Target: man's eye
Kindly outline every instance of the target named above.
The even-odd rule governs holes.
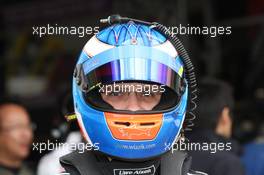
[[[148,92],[144,92],[140,95],[148,97],[149,96],[153,96],[154,94],[155,93]]]
[[[160,93],[154,92],[144,92],[146,93],[142,93],[141,96],[150,97],[154,97],[158,95],[160,95]]]
[[[121,96],[122,94],[118,92],[111,92],[107,94],[110,96]]]

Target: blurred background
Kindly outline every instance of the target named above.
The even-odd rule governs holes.
[[[48,24],[62,26],[100,26],[99,19],[104,18],[111,14],[119,13],[120,15],[150,21],[157,21],[167,26],[187,25],[194,26],[231,26],[232,35],[220,35],[214,38],[206,35],[189,35],[179,36],[193,60],[198,78],[205,76],[218,78],[227,82],[232,85],[235,98],[235,104],[233,136],[242,144],[248,143],[257,137],[258,133],[264,130],[263,120],[264,108],[264,0],[243,0],[239,1],[221,0],[198,0],[194,1],[186,0],[149,1],[135,0],[131,1],[127,0],[92,0],[86,1],[78,0],[74,1],[68,0],[45,0],[38,1],[28,0],[24,1],[12,0],[1,0],[0,6],[0,98],[15,98],[24,104],[29,111],[35,130],[34,142],[40,142],[48,139],[63,140],[64,111],[70,112],[71,104],[70,99],[72,74],[75,62],[83,46],[92,35],[81,37],[77,35],[51,35],[40,37],[32,34],[34,26],[44,26]],[[32,152],[27,159],[35,165],[45,153]]]

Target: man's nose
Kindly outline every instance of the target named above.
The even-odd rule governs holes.
[[[131,93],[129,96],[128,100],[127,103],[128,101],[127,110],[133,111],[142,110],[144,109],[140,106],[140,102],[136,95],[136,93]]]

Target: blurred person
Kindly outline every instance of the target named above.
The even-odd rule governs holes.
[[[152,175],[172,175],[205,174],[190,169],[191,159],[185,151],[171,151],[173,144],[183,137],[183,123],[188,119],[184,117],[187,111],[188,93],[192,93],[191,82],[195,80],[192,64],[187,55],[183,53],[184,49],[177,38],[165,33],[165,27],[158,28],[157,23],[150,23],[128,18],[123,18],[118,15],[113,15],[101,21],[109,22],[109,26],[103,29],[86,43],[78,60],[75,68],[73,82],[73,93],[75,114],[82,134],[87,142],[87,149],[83,154],[76,151],[62,157],[60,161],[66,172],[72,175],[125,175],[129,174]]]
[[[54,150],[44,155],[40,160],[38,164],[37,171],[37,175],[55,175],[60,173],[63,169],[61,165],[60,166],[59,158],[63,156],[72,152],[72,148],[70,148],[74,145],[79,145],[79,150],[83,142],[81,135],[78,128],[77,124],[72,122],[70,125],[67,124],[64,118],[63,122],[59,122],[53,130],[52,128],[52,137],[59,141],[59,143],[64,143]],[[73,112],[73,100],[71,95],[67,90],[67,93],[62,96],[61,101],[59,98],[58,103],[59,105],[60,103],[61,113],[64,116],[68,114]],[[59,121],[61,117],[60,116]]]
[[[263,121],[261,125],[260,125],[258,134],[256,138],[252,141],[243,146],[243,151],[242,160],[245,166],[246,171],[246,175],[263,175],[264,173],[264,124]]]
[[[13,103],[2,103],[0,106],[0,175],[31,175],[34,173],[26,165],[25,167],[24,161],[28,156],[30,152],[30,149],[32,145],[33,134],[30,120],[29,115],[25,108],[17,104]]]
[[[232,88],[226,83],[220,80],[215,79],[211,78],[205,78],[199,82],[199,94],[197,110],[197,119],[194,124],[195,125],[191,134],[187,137],[191,143],[197,143],[210,145],[222,145],[221,147],[215,146],[216,150],[211,150],[207,149],[203,150],[189,150],[191,157],[192,155],[193,161],[192,168],[198,169],[211,175],[244,175],[244,168],[241,163],[238,154],[240,149],[238,143],[231,139],[232,131],[232,112],[234,104],[234,101],[232,93]]]
[[[40,160],[37,169],[37,175],[56,175],[63,171],[63,169],[61,165],[60,166],[59,158],[63,156],[72,152],[71,147],[71,145],[75,144],[76,145],[82,145],[79,143],[82,143],[82,138],[79,132],[75,131],[69,133],[65,142],[59,147],[43,156]]]

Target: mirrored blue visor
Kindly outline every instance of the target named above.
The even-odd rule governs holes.
[[[160,84],[165,85],[175,91],[179,95],[181,87],[183,86],[183,82],[182,78],[183,74],[183,65],[181,61],[179,55],[175,58],[160,50],[145,46],[136,46],[132,45],[130,46],[122,46],[111,49],[103,52],[91,58],[90,58],[83,52],[81,55],[81,59],[86,60],[86,61],[82,63],[82,69],[84,76],[84,81],[87,87],[88,92],[96,87],[101,84],[110,84],[114,82],[127,81],[141,81]]]

